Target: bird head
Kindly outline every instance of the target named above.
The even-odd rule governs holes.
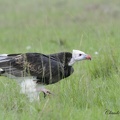
[[[73,50],[72,55],[71,61],[69,63],[70,66],[74,64],[76,61],[87,60],[91,60],[91,56],[79,50]]]

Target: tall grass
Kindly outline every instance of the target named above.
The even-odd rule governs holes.
[[[92,68],[90,65],[89,70],[91,71],[89,71],[91,76],[93,79],[102,78],[106,78],[110,77],[115,73],[119,74],[119,61],[118,56],[119,52],[118,51],[120,50],[115,49],[115,45],[114,47],[112,46],[113,47],[109,46],[105,46],[105,49],[102,50],[100,54],[99,52],[99,57],[96,57],[96,58],[93,64],[92,63]]]

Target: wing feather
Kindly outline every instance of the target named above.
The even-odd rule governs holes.
[[[23,54],[14,54],[6,55],[8,56],[1,60],[0,61],[0,68],[2,68],[5,72],[6,73],[11,74],[17,77],[22,77],[33,76],[37,77],[38,80],[39,78],[38,82],[42,82],[42,84],[44,79],[46,84],[54,83],[58,81],[63,78],[67,77],[71,74],[67,69],[66,71],[65,66],[69,64],[68,63],[71,58],[71,53],[58,53],[54,54],[46,55],[39,53],[27,53]],[[71,71],[71,68],[69,68],[69,71]],[[68,54],[68,57],[65,56]]]
[[[57,59],[54,59],[48,55],[49,56],[37,53],[25,53],[27,54],[23,54],[16,56],[12,61],[11,59],[11,63],[12,67],[17,68],[15,69],[21,70],[33,76],[36,76],[40,78],[46,77],[44,78],[50,78],[52,74],[53,75],[54,75],[58,73],[58,72],[63,70],[63,64],[58,61],[55,60]]]

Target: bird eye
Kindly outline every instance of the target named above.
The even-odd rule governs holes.
[[[79,54],[80,57],[82,54]]]

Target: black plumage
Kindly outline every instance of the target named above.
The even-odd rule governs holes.
[[[68,77],[69,76],[73,73],[74,70],[73,67],[68,65],[72,57],[72,53],[66,52],[63,52],[54,54],[46,55],[39,53],[34,53],[16,54],[9,54],[4,58],[1,61],[3,62],[0,62],[0,67],[3,71],[2,70],[1,74],[5,74],[6,73],[11,74],[16,77],[22,77],[33,76],[37,78],[36,81],[36,83],[48,84],[52,84],[57,82],[64,78]]]

